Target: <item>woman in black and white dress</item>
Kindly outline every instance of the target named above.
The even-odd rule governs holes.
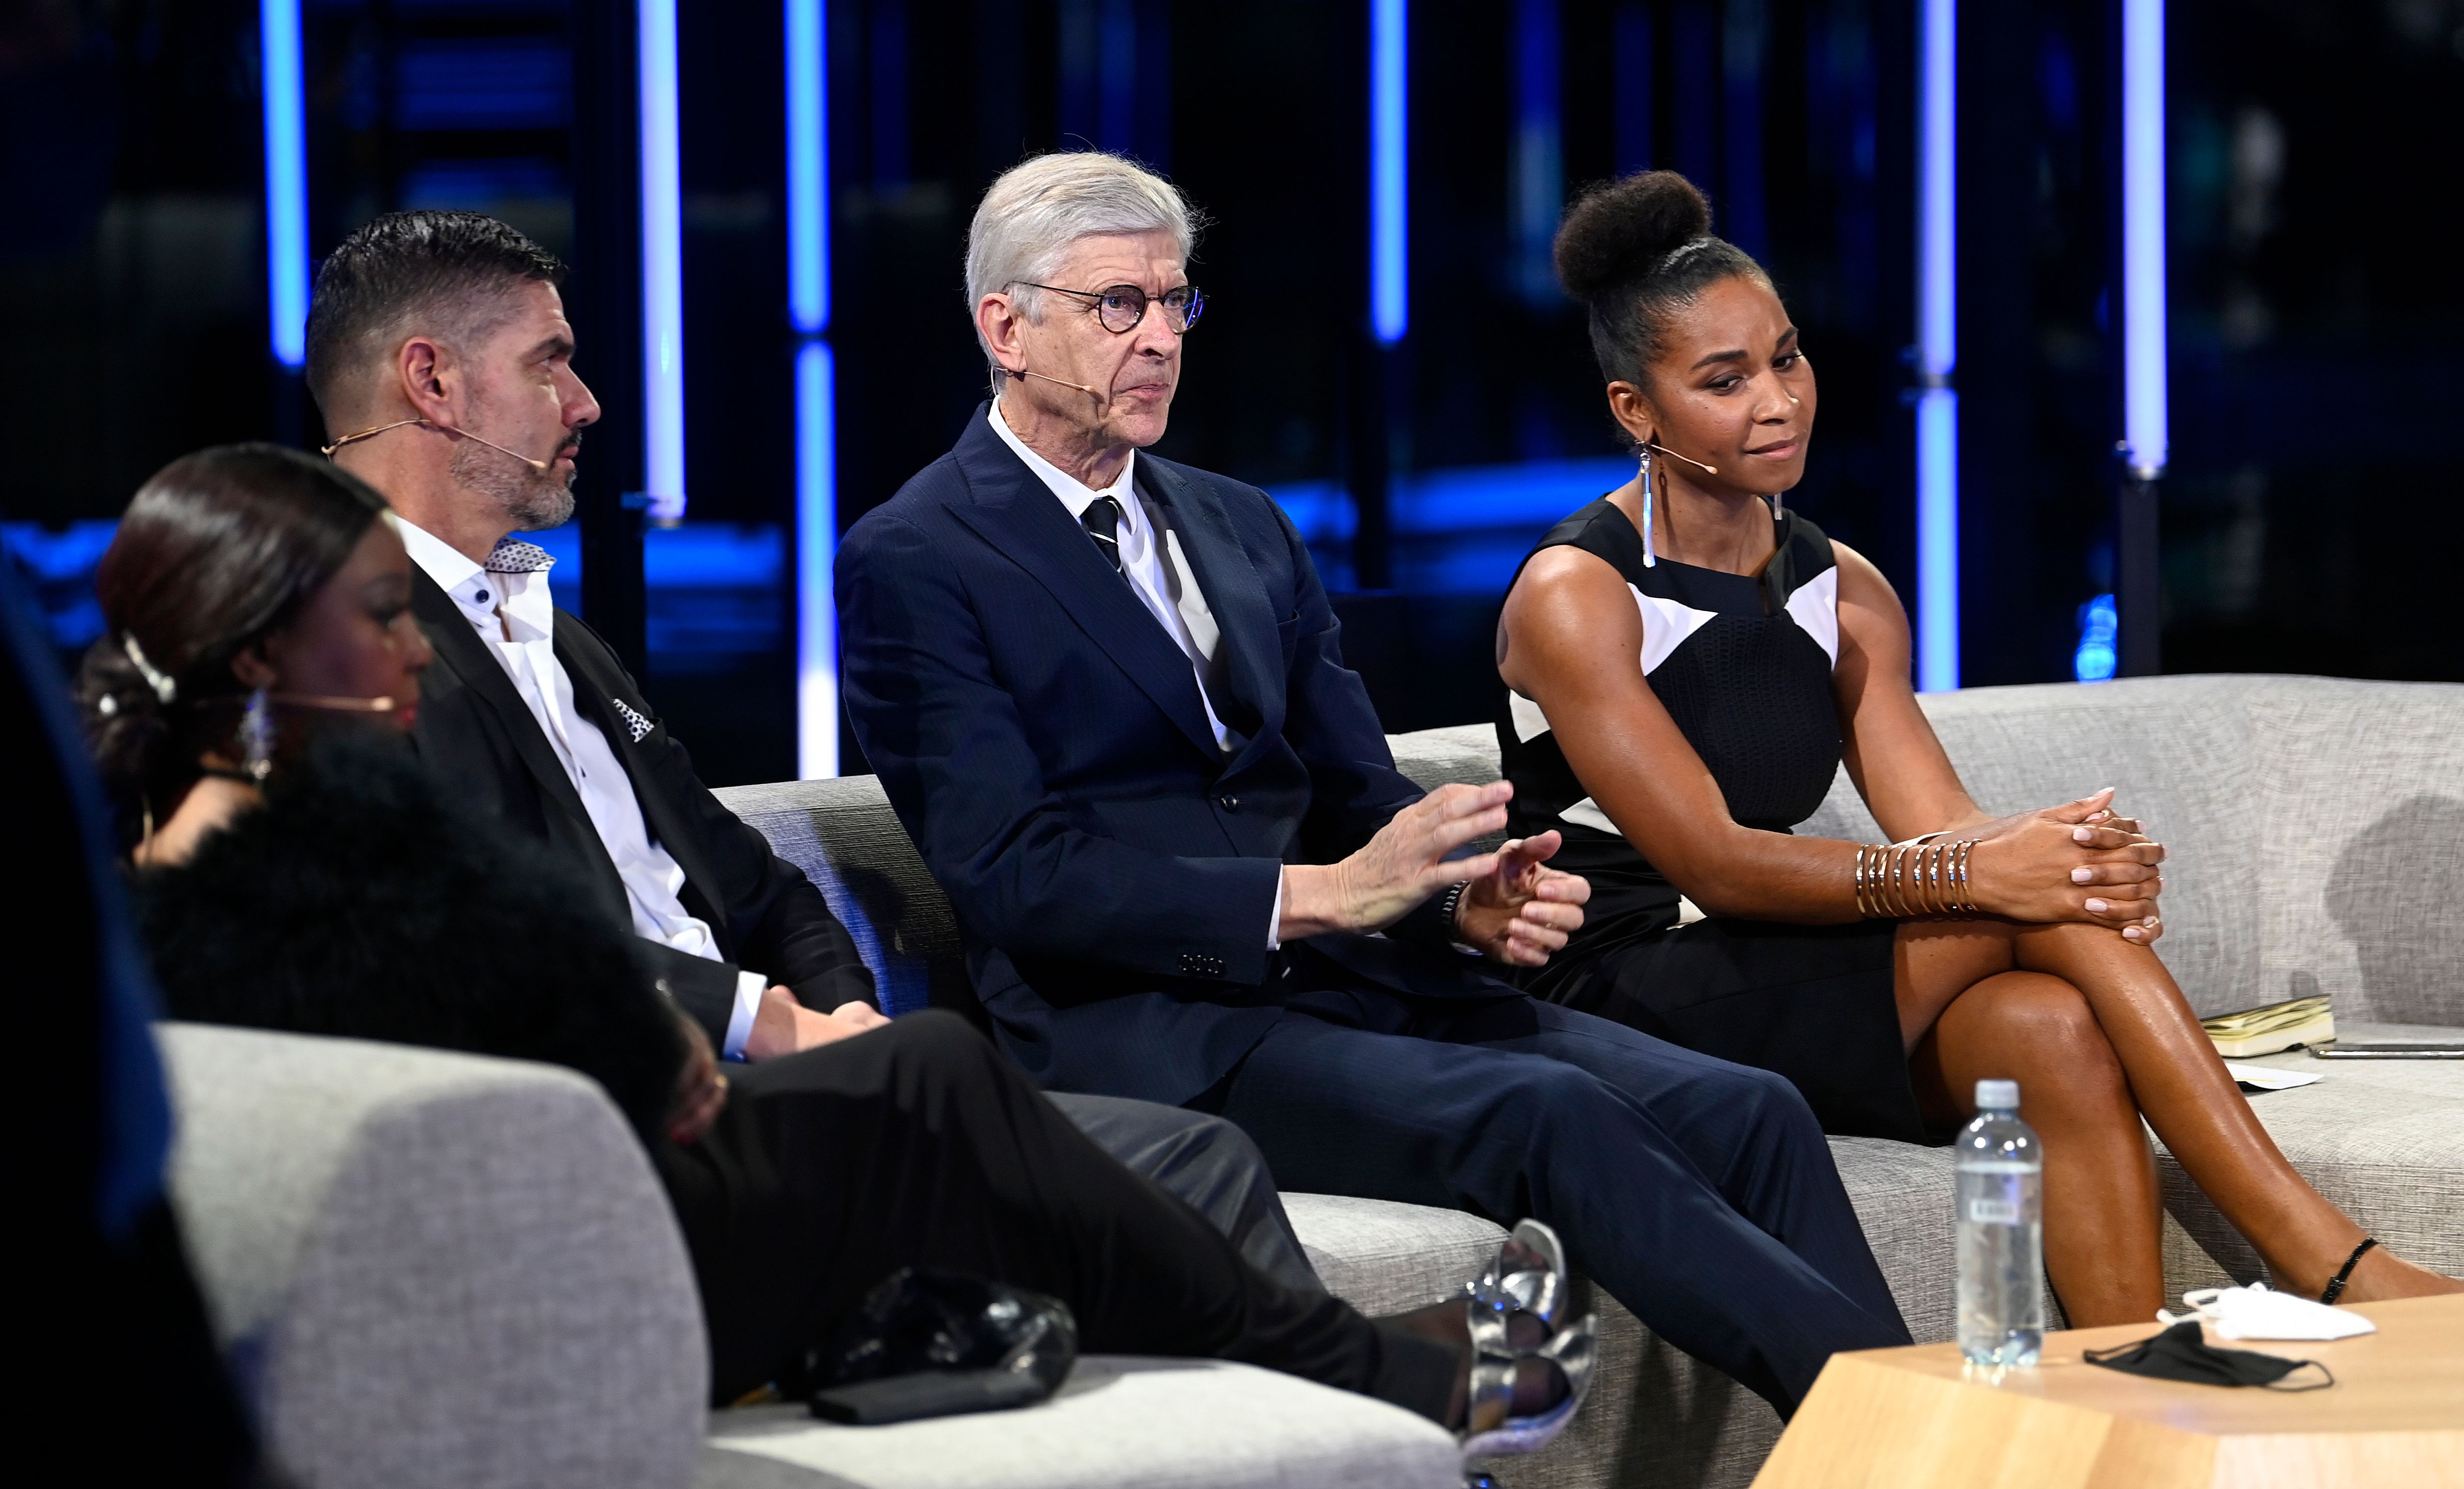
[[[1594,189],[1572,208],[1555,243],[1560,278],[1585,303],[1612,412],[1641,457],[1637,479],[1559,522],[1526,559],[1507,596],[1497,639],[1507,707],[1498,726],[1518,834],[1562,833],[1556,865],[1592,881],[1586,925],[1530,983],[1534,992],[1701,1051],[1790,1075],[1832,1132],[1924,1141],[1965,1120],[1977,1078],[2016,1078],[2046,1148],[2046,1263],[2071,1322],[2079,1325],[2145,1320],[2163,1303],[2159,1194],[2141,1113],[2290,1290],[2358,1301],[2459,1288],[2380,1249],[2292,1169],[2256,1120],[2156,953],[2163,849],[2114,811],[2110,792],[2013,818],[1990,819],[1969,797],[1912,696],[1906,615],[1879,570],[1782,503],[1802,475],[1817,401],[1812,368],[1770,279],[1749,255],[1713,235],[1702,195],[1674,172],[1649,172]],[[1844,762],[1894,846],[1796,837]]]

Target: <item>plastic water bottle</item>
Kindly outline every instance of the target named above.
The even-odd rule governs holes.
[[[2044,1325],[2042,1291],[2042,1151],[2037,1134],[2018,1118],[2019,1087],[2013,1080],[1982,1080],[1974,1087],[1978,1116],[1962,1130],[1956,1142],[1958,1342],[1967,1360],[1979,1365],[2028,1366],[2039,1359]]]

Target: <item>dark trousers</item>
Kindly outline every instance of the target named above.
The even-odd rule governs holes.
[[[1266,1162],[1244,1131],[1222,1118],[1146,1101],[1083,1094],[1047,1092],[1046,1099],[1106,1153],[1198,1211],[1252,1266],[1287,1286],[1318,1293],[1324,1290],[1286,1213]]]
[[[1284,1286],[1243,1260],[1232,1242],[1185,1204],[1105,1154],[988,1042],[953,1015],[926,1010],[852,1040],[740,1070],[719,1123],[697,1144],[653,1150],[694,1262],[713,1350],[713,1401],[723,1403],[787,1373],[880,1281],[902,1266],[941,1268],[1011,1282],[1067,1302],[1088,1352],[1214,1357],[1248,1363],[1371,1395],[1442,1420],[1460,1364],[1451,1348],[1376,1325],[1323,1292]]]
[[[1507,1224],[1527,1214],[1556,1227],[1576,1265],[1660,1336],[1727,1372],[1789,1413],[1833,1351],[1907,1344],[1910,1340],[1847,1199],[1821,1130],[1787,1079],[1692,1053],[1605,1020],[1525,996],[1474,1000],[1417,998],[1349,985],[1342,970],[1302,948],[1293,958],[1295,996],[1267,1036],[1202,1103],[1254,1136],[1284,1190],[1340,1193],[1469,1210]]]

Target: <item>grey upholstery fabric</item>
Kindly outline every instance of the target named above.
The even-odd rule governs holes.
[[[654,1174],[616,1109],[591,1082],[558,1068],[370,1043],[170,1023],[160,1030],[179,1120],[171,1193],[214,1321],[284,1469],[312,1489],[570,1485],[673,1489],[690,1481],[708,1383],[700,1314],[688,1259]]]
[[[1325,1288],[1373,1317],[1407,1312],[1456,1296],[1495,1259],[1507,1234],[1499,1224],[1463,1212],[1350,1196],[1287,1193],[1284,1205]]]
[[[872,776],[730,787],[714,793],[731,810],[762,832],[780,856],[801,868],[823,892],[872,972],[885,1011],[894,1015],[924,1006],[948,1007],[979,1018],[968,985],[953,913]]]
[[[2341,1017],[2447,1026],[2464,1025],[2464,939],[2454,917],[2464,902],[2464,686],[2348,683],[2270,688],[2249,700],[2262,797],[2259,889],[2262,945],[2272,974],[2260,1002],[2315,989],[2332,994]]]
[[[1463,1482],[1460,1459],[1450,1434],[1399,1408],[1259,1369],[1224,1362],[1093,1357],[1082,1359],[1054,1399],[1021,1411],[872,1428],[846,1428],[814,1420],[800,1405],[715,1412],[698,1489],[787,1489],[791,1485],[857,1489],[1073,1489],[1092,1485],[1137,1485],[1144,1489],[1452,1489]]]

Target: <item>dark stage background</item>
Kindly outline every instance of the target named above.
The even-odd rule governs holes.
[[[1503,0],[1410,8],[1411,332],[1382,348],[1368,318],[1368,4],[1284,0],[1208,6],[1153,0],[828,0],[838,520],[849,524],[946,448],[983,392],[960,291],[964,224],[986,182],[1030,151],[1117,147],[1165,169],[1214,220],[1192,272],[1211,296],[1162,452],[1265,485],[1299,519],[1347,616],[1347,645],[1393,729],[1487,719],[1496,702],[1488,633],[1514,560],[1552,518],[1624,477],[1578,317],[1548,278],[1547,241],[1571,188],[1645,164],[1683,169],[1713,196],[1718,230],[1765,258],[1803,329],[1826,399],[1801,507],[1912,592],[1916,14],[1913,0]],[[2464,296],[2434,228],[2464,138],[2464,0],[2173,0],[2168,20],[2172,463],[2162,484],[2162,668],[2464,679],[2464,621],[2435,575],[2394,561],[2443,531]],[[620,494],[642,484],[629,6],[581,0],[305,0],[311,253],[385,208],[449,205],[496,212],[571,260],[581,368],[609,410],[583,461],[589,532],[555,535],[568,598],[624,646],[714,784],[795,774],[793,353],[787,319],[782,10],[776,0],[693,0],[679,7],[689,509],[684,526],[643,534]],[[184,449],[244,437],[322,443],[313,410],[268,354],[257,6],[230,0],[21,0],[0,7],[0,392],[9,458],[0,485],[10,553],[36,577],[63,648],[99,631],[87,580],[113,517],[143,476]],[[2115,572],[2116,10],[2002,0],[1961,5],[1958,226],[1964,683],[2070,679]]]

